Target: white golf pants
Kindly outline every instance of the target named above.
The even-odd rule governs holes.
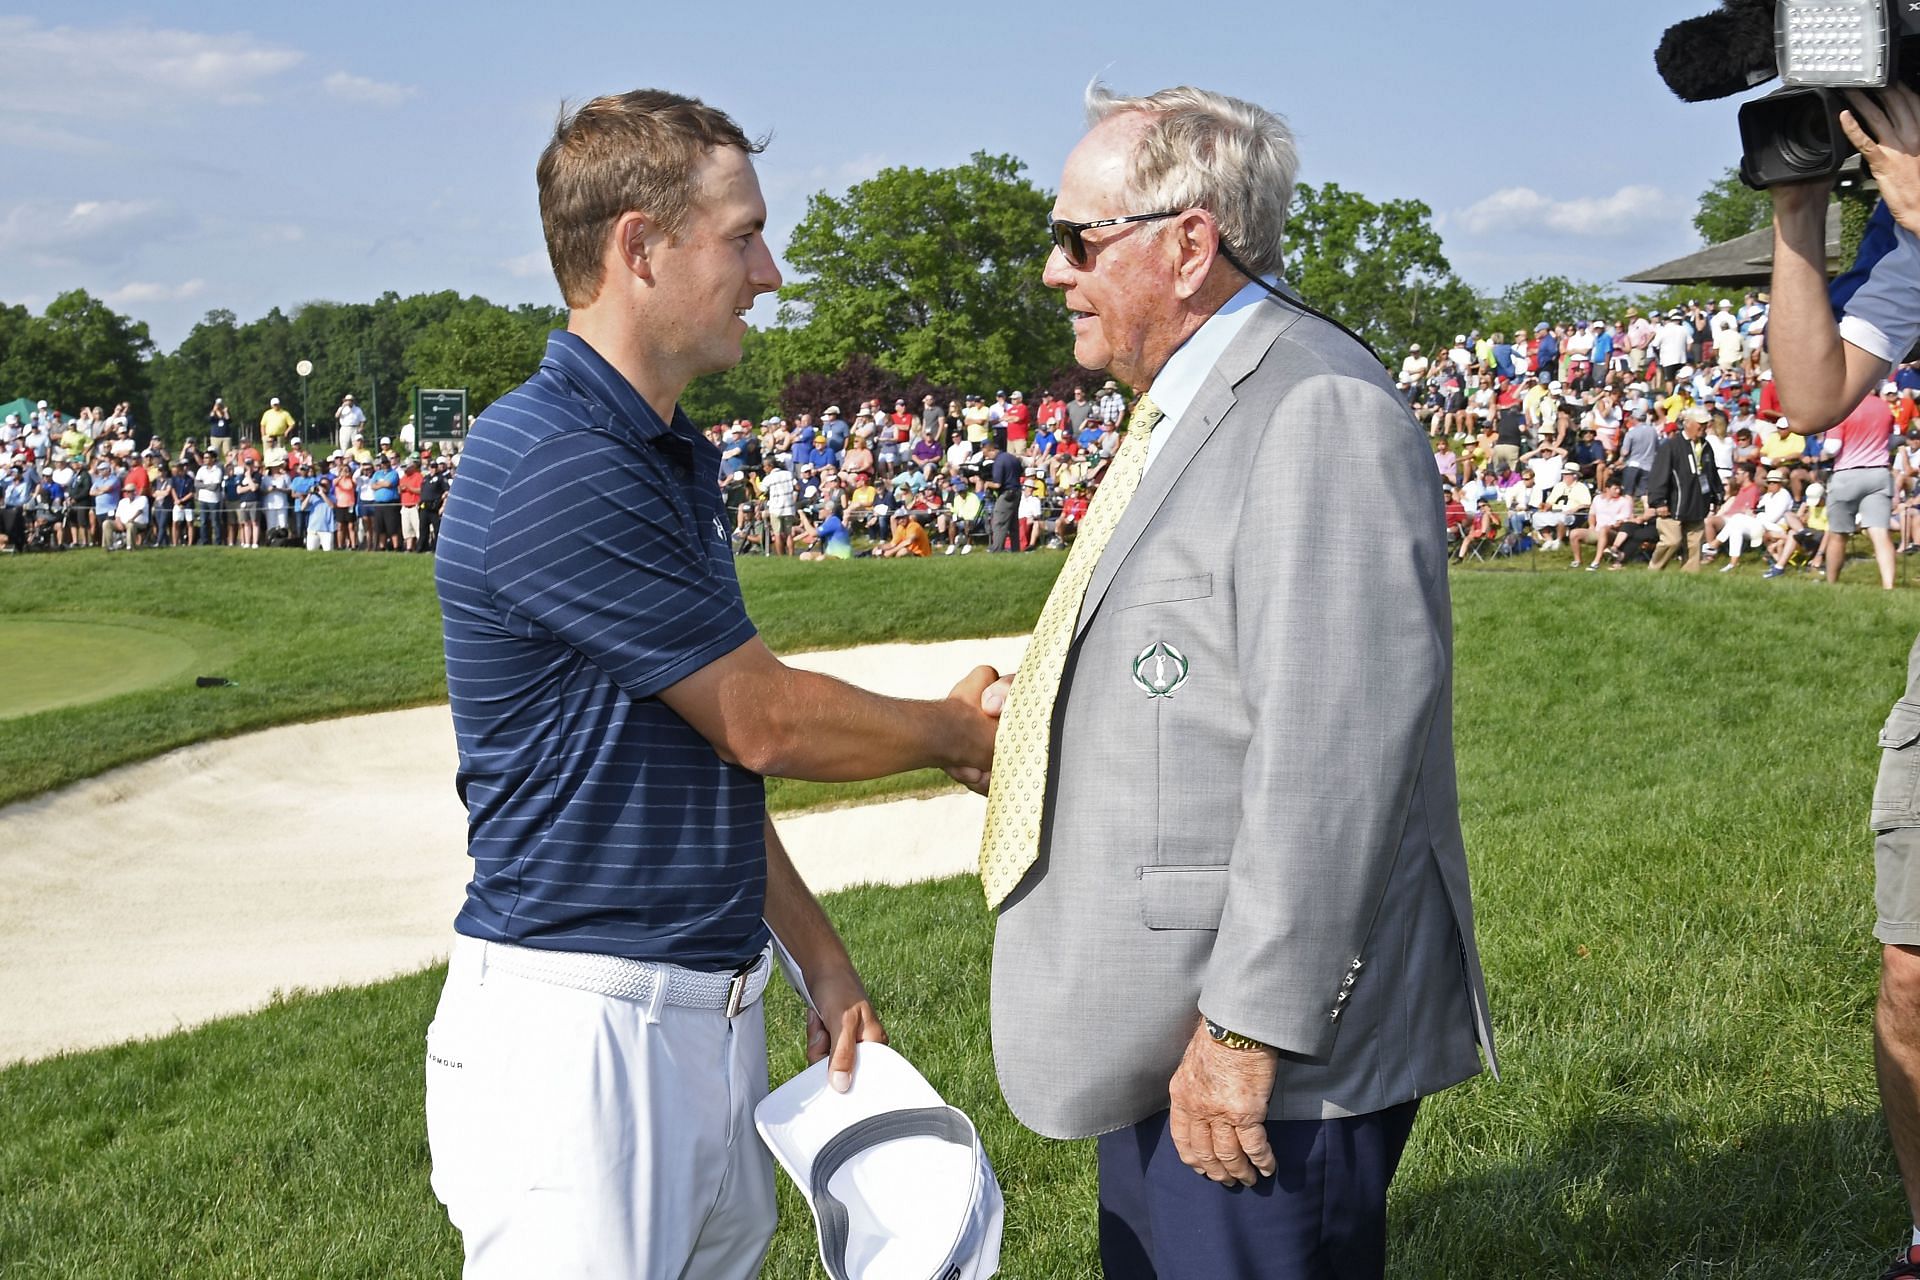
[[[763,1010],[757,1001],[730,1020],[723,1011],[617,998],[501,972],[487,963],[488,944],[460,936],[452,949],[448,979],[427,1037],[426,1114],[434,1190],[464,1238],[466,1280],[746,1280],[757,1275],[776,1222],[771,1159],[753,1127],[753,1108],[768,1090]]]

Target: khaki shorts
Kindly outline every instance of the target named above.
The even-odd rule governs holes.
[[[420,537],[420,516],[418,506],[402,506],[400,510],[400,519],[401,537],[416,540]]]
[[[1886,944],[1920,946],[1920,702],[1904,698],[1896,702],[1879,736],[1883,756],[1872,801],[1871,824],[1875,832],[1877,939]]]

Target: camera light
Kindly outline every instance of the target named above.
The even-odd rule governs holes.
[[[1884,87],[1889,81],[1889,23],[1885,0],[1781,0],[1776,9],[1776,49],[1781,77],[1787,85],[1835,87]]]

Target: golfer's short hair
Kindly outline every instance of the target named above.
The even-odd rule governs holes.
[[[632,210],[644,213],[669,235],[678,234],[698,200],[697,175],[704,157],[716,147],[734,147],[752,155],[764,150],[764,141],[749,140],[730,116],[699,101],[659,90],[646,89],[599,97],[575,108],[563,107],[552,138],[538,161],[537,179],[542,222],[550,260],[563,297],[569,306],[588,306],[598,295],[603,279],[603,253],[607,233],[618,218]]]
[[[1144,212],[1202,207],[1214,215],[1226,244],[1249,270],[1262,275],[1277,274],[1282,266],[1285,226],[1299,163],[1292,133],[1283,118],[1260,106],[1215,92],[1182,85],[1142,97],[1116,95],[1096,79],[1086,89],[1085,100],[1089,126],[1121,113],[1138,112],[1150,118],[1130,160],[1126,185],[1128,208]]]

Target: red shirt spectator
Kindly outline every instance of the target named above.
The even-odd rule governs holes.
[[[1032,411],[1024,402],[1023,398],[1015,398],[1002,415],[1002,424],[1005,430],[1008,443],[1029,440],[1031,432]],[[1020,393],[1015,392],[1015,396],[1020,397]]]
[[[400,497],[400,503],[403,508],[419,506],[421,499],[424,477],[418,469],[409,469],[401,475],[398,486]]]

